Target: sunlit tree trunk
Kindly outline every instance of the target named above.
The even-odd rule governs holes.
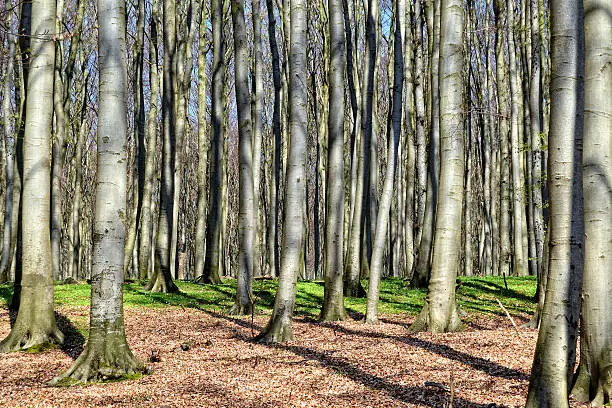
[[[10,30],[7,34],[8,50],[8,58],[7,63],[4,69],[5,78],[3,86],[2,115],[2,123],[4,131],[4,146],[6,158],[5,162],[6,168],[6,183],[4,223],[3,228],[2,251],[0,263],[0,283],[8,282],[9,278],[12,257],[11,250],[13,238],[13,220],[16,213],[13,200],[15,171],[14,165],[15,145],[15,139],[14,135],[17,128],[14,124],[12,112],[13,110],[11,93],[13,88],[14,74],[14,62],[16,54],[16,37],[10,34]],[[13,12],[7,12],[5,18],[6,27],[12,27],[13,17]],[[12,7],[11,0],[5,0],[5,10],[10,10]]]
[[[175,292],[179,289],[172,280],[172,259],[171,252],[173,237],[172,233],[173,229],[174,177],[176,150],[176,128],[175,89],[177,85],[176,76],[176,9],[175,0],[163,0],[163,42],[164,47],[163,70],[162,115],[163,138],[162,149],[162,167],[159,217],[155,249],[155,262],[153,274],[146,289],[155,292]]]
[[[363,82],[366,88],[362,96],[362,133],[359,145],[357,183],[354,208],[351,225],[344,283],[344,291],[346,296],[359,297],[365,296],[365,291],[361,285],[360,279],[362,264],[363,237],[366,207],[369,183],[370,149],[372,130],[372,125],[377,47],[377,24],[380,14],[378,0],[369,0],[366,24],[366,51],[364,55],[364,77]]]
[[[460,262],[459,255],[461,247],[461,221],[464,187],[463,181],[465,164],[464,147],[464,104],[462,71],[465,60],[463,53],[463,33],[464,27],[463,2],[459,0],[442,0],[441,4],[439,81],[440,101],[440,181],[436,219],[435,240],[432,259],[432,267],[428,294],[421,312],[411,327],[412,331],[448,332],[460,329],[461,325],[455,298],[455,282]]]
[[[244,6],[242,0],[232,0],[231,4],[232,12],[234,47],[234,62],[236,102],[238,115],[239,147],[239,265],[237,277],[237,295],[236,302],[231,312],[235,314],[250,314],[253,306],[253,297],[252,290],[255,235],[254,189],[252,133],[250,97],[248,78],[247,36],[244,15]]]
[[[393,197],[393,190],[398,157],[398,149],[401,131],[402,111],[402,100],[404,73],[403,53],[408,51],[403,50],[405,31],[405,25],[402,20],[404,19],[406,6],[405,0],[395,0],[394,5],[394,31],[393,48],[394,52],[393,81],[393,90],[391,106],[392,112],[392,140],[388,141],[387,165],[381,198],[372,255],[367,300],[366,322],[371,324],[378,322],[378,304],[383,263],[383,257],[386,245],[389,214]]]
[[[124,226],[126,214],[127,166],[126,138],[127,134],[127,82],[125,32],[125,3],[120,0],[98,0],[100,82],[100,111],[98,125],[96,199],[95,203],[90,328],[88,343],[82,353],[67,372],[53,380],[51,384],[56,384],[67,378],[81,382],[116,379],[142,371],[144,367],[139,363],[130,350],[126,340],[123,313],[123,256],[126,231]]]
[[[426,288],[430,274],[432,248],[434,240],[434,230],[439,192],[440,154],[439,84],[438,76],[441,32],[440,24],[440,0],[434,0],[427,3],[427,14],[432,16],[428,20],[430,37],[429,44],[431,44],[429,70],[429,105],[428,110],[430,123],[429,130],[429,143],[426,181],[427,185],[423,218],[422,229],[419,233],[419,245],[411,284],[412,288]],[[422,164],[417,163],[417,168],[422,168]],[[424,146],[422,148],[424,154]]]
[[[207,177],[208,151],[208,140],[207,117],[206,113],[207,109],[207,76],[206,69],[207,49],[209,45],[207,38],[207,8],[205,2],[201,0],[199,20],[198,63],[198,158],[197,177],[198,187],[197,220],[195,243],[195,277],[199,280],[202,276],[205,258],[206,218],[206,209],[208,202]]]
[[[22,237],[23,243],[21,264],[22,272],[18,314],[9,336],[0,343],[0,352],[22,350],[43,345],[47,343],[62,343],[64,335],[57,329],[54,312],[54,298],[50,235],[51,165],[50,161],[51,131],[53,111],[53,96],[55,53],[55,45],[51,37],[55,29],[56,7],[56,0],[32,0],[32,12],[31,63],[28,76],[28,96],[26,104],[25,138],[23,148],[24,166],[22,200],[22,208],[24,216],[22,220]]]
[[[584,221],[582,210],[583,189],[582,184],[582,145],[584,105],[584,44],[583,9],[581,0],[560,0],[551,3],[551,117],[549,141],[549,161],[548,174],[550,198],[550,235],[548,269],[548,279],[541,321],[532,369],[526,407],[569,407],[569,394],[576,355],[583,263]]]
[[[346,316],[343,295],[343,271],[344,197],[345,193],[344,176],[344,129],[345,107],[345,40],[344,21],[342,0],[328,0],[329,16],[330,59],[329,72],[329,85],[328,148],[327,205],[325,236],[325,283],[324,300],[321,315],[321,321],[331,321],[344,320]]]
[[[601,406],[612,403],[612,240],[612,188],[610,184],[612,177],[612,39],[612,1],[584,0],[585,46],[585,86],[583,170],[585,233],[584,252],[584,279],[582,293],[583,300],[580,332],[581,346],[579,372],[571,394],[581,401],[592,401],[592,406]]]
[[[306,57],[307,43],[306,27],[307,23],[307,0],[291,0],[290,71],[290,109],[291,139],[289,146],[289,152],[287,174],[287,188],[285,200],[285,211],[283,241],[281,256],[281,272],[272,315],[267,326],[260,336],[261,342],[272,343],[290,341],[293,337],[291,322],[295,303],[297,277],[302,266],[302,254],[304,238],[303,204],[305,197],[305,172],[307,129],[307,110],[308,106],[307,91],[307,61]]]

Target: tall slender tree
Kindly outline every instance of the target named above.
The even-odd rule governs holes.
[[[141,372],[144,367],[133,355],[126,341],[123,312],[123,256],[126,232],[125,223],[127,171],[126,149],[127,125],[127,83],[125,31],[125,2],[118,0],[98,0],[100,83],[100,103],[97,144],[98,160],[96,180],[96,202],[95,207],[90,324],[90,332],[88,342],[84,350],[67,372],[53,380],[52,384],[60,384],[66,377],[80,382],[114,379]]]
[[[224,59],[225,59],[225,52],[223,30],[223,0],[212,0],[211,6],[213,45],[212,101],[211,109],[212,133],[210,184],[209,191],[213,192],[208,202],[208,210],[206,230],[206,253],[202,281],[208,283],[220,283],[219,267],[222,260],[221,236],[223,224],[222,197],[219,193],[224,182],[223,160],[224,156],[224,111],[225,101],[224,86],[226,74]]]
[[[31,63],[28,79],[28,95],[26,113],[24,152],[24,170],[22,198],[23,202],[22,235],[23,244],[21,264],[22,272],[19,311],[15,322],[8,337],[0,343],[0,352],[22,350],[51,343],[62,343],[64,337],[57,327],[54,312],[54,298],[50,234],[50,176],[51,169],[50,156],[55,54],[55,45],[52,34],[55,29],[56,0],[32,0],[32,11]]]
[[[531,407],[568,407],[571,381],[575,365],[583,265],[584,220],[582,210],[583,191],[582,184],[582,144],[584,108],[584,35],[582,0],[560,0],[550,3],[551,31],[551,117],[549,141],[549,161],[548,174],[550,198],[550,233],[547,286],[533,364],[526,406]]]
[[[240,155],[239,160],[239,180],[239,268],[237,278],[237,295],[236,302],[231,312],[235,314],[250,314],[253,306],[253,296],[252,291],[255,233],[253,158],[250,95],[248,81],[247,35],[244,14],[244,4],[242,0],[231,0],[235,63],[234,69],[235,75],[235,87],[238,116],[239,144]]]
[[[585,86],[583,171],[585,232],[584,237],[584,274],[580,334],[580,364],[572,394],[581,401],[592,401],[591,406],[601,406],[612,403],[612,282],[612,198],[612,165],[610,161],[612,152],[612,51],[612,1],[584,0],[585,28]]]
[[[291,0],[290,67],[290,102],[289,107],[291,131],[291,139],[289,144],[283,240],[281,256],[281,272],[272,315],[268,324],[259,337],[262,342],[271,343],[290,341],[293,337],[291,321],[295,304],[297,278],[302,267],[303,259],[302,255],[304,238],[303,204],[305,199],[306,174],[305,170],[306,154],[308,91],[306,49],[307,51],[307,37],[306,33],[307,21],[307,0]]]
[[[324,257],[325,279],[324,300],[321,315],[321,321],[334,321],[346,319],[346,312],[344,307],[343,290],[344,194],[344,154],[345,80],[345,42],[344,21],[342,0],[328,0],[329,14],[329,25],[330,53],[328,107],[329,105],[328,128],[328,146],[327,209]]]
[[[402,32],[404,18],[406,5],[405,0],[394,0],[394,32],[393,47],[394,53],[393,82],[393,90],[391,107],[392,111],[392,140],[388,140],[388,149],[387,166],[379,210],[371,261],[370,278],[367,303],[366,318],[366,323],[376,323],[378,319],[378,304],[384,251],[387,245],[387,229],[390,222],[389,217],[393,195],[393,189],[398,158],[398,148],[400,139],[402,115],[402,102],[404,66],[403,56],[404,52],[403,48],[405,31]]]
[[[439,81],[440,109],[440,180],[433,251],[431,276],[429,282],[428,292],[423,309],[411,327],[411,331],[420,331],[445,332],[458,330],[461,326],[455,296],[455,282],[460,263],[462,206],[463,202],[463,181],[465,164],[464,145],[464,104],[462,71],[465,60],[463,53],[463,39],[464,19],[463,2],[459,0],[441,0]]]

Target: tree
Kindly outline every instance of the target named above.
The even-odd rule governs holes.
[[[176,75],[176,4],[174,0],[163,0],[163,43],[164,47],[163,70],[162,115],[163,136],[162,153],[162,168],[160,206],[155,252],[155,265],[153,275],[147,286],[148,291],[170,293],[180,291],[173,281],[171,272],[173,268],[171,264],[173,257],[171,256],[172,242],[176,237],[172,235],[173,229],[173,210],[175,185],[174,180],[174,172],[176,165],[176,112],[175,87],[177,86]]]
[[[329,85],[328,102],[329,106],[328,127],[328,142],[327,215],[325,229],[325,280],[324,299],[321,314],[321,321],[331,321],[344,320],[347,314],[344,307],[343,290],[344,194],[344,143],[345,89],[344,85],[345,77],[345,41],[343,7],[342,0],[328,0],[329,14],[329,32],[331,57],[329,71]]]
[[[159,109],[159,85],[158,62],[158,43],[159,7],[158,0],[153,0],[150,21],[150,34],[149,55],[150,65],[149,69],[150,85],[151,94],[146,135],[146,155],[144,173],[143,198],[140,224],[139,272],[139,278],[144,279],[149,275],[150,267],[152,236],[152,217],[151,204],[155,180],[155,160],[157,141],[158,125],[157,120]]]
[[[253,160],[251,117],[250,95],[248,84],[248,64],[245,21],[244,16],[244,4],[242,0],[232,0],[231,4],[232,10],[235,62],[234,66],[235,76],[235,86],[238,116],[239,144],[240,154],[239,163],[240,167],[239,218],[239,267],[237,279],[237,297],[236,302],[231,312],[235,314],[250,314],[253,307],[253,298],[252,289],[255,235],[254,193]]]
[[[271,343],[290,341],[293,337],[291,322],[295,301],[297,277],[303,265],[302,255],[304,238],[303,204],[305,199],[305,173],[307,126],[307,63],[306,59],[307,39],[306,31],[307,21],[307,0],[291,0],[290,66],[290,102],[289,106],[291,139],[289,144],[283,240],[281,254],[281,270],[272,315],[268,324],[259,337],[262,342]]]
[[[581,0],[551,1],[551,116],[549,142],[549,154],[550,236],[546,293],[533,363],[526,407],[568,407],[568,400],[576,354],[577,331],[580,307],[580,289],[582,284],[584,228],[582,208],[582,171],[581,167],[584,103],[584,64],[583,9]]]
[[[223,121],[225,101],[224,86],[226,74],[224,61],[225,53],[223,30],[223,0],[212,0],[211,6],[212,12],[213,60],[211,117],[213,134],[211,151],[212,153],[210,170],[210,184],[209,191],[213,193],[210,198],[206,229],[206,253],[202,280],[206,283],[221,283],[219,272],[222,250],[220,241],[223,224],[222,213],[222,200],[221,187],[224,181],[223,163],[224,151],[224,132]]]
[[[389,222],[389,216],[393,195],[393,189],[398,157],[398,149],[401,131],[402,111],[402,98],[404,75],[403,49],[405,30],[404,18],[406,5],[404,0],[395,0],[394,5],[394,37],[393,41],[394,59],[393,75],[394,79],[392,101],[392,128],[393,138],[388,143],[388,151],[387,166],[378,215],[373,251],[371,261],[370,280],[368,289],[366,319],[366,323],[376,323],[378,319],[378,304],[380,288],[380,280],[382,273],[382,266],[387,237],[387,229]]]
[[[55,54],[55,44],[52,37],[55,27],[56,0],[32,0],[32,11],[31,63],[28,79],[28,94],[26,114],[24,150],[24,167],[22,201],[22,238],[23,244],[21,264],[22,270],[19,311],[9,336],[0,343],[0,352],[23,350],[35,347],[42,347],[49,343],[62,343],[64,337],[57,327],[53,308],[54,298],[50,234],[50,175],[51,169],[50,156]]]
[[[572,394],[581,401],[592,401],[592,407],[612,403],[612,315],[610,307],[612,296],[612,244],[610,240],[612,224],[612,199],[610,183],[612,179],[612,167],[609,159],[612,148],[612,81],[612,1],[584,0],[585,45],[584,146],[582,160],[583,172],[584,212],[585,231],[584,238],[584,278],[582,290],[582,302],[580,333],[580,364]]]
[[[464,64],[463,47],[463,31],[464,25],[463,2],[459,0],[441,0],[439,81],[440,109],[440,180],[433,251],[431,276],[429,282],[428,292],[423,309],[411,327],[411,331],[420,331],[445,332],[458,330],[461,326],[455,298],[455,282],[460,263],[459,254],[461,247],[461,226],[463,195],[463,181],[465,164],[463,110],[464,106],[462,70]]]
[[[369,181],[370,152],[372,135],[375,74],[376,69],[377,41],[377,32],[376,28],[380,17],[379,4],[378,0],[369,0],[367,9],[366,30],[366,49],[364,57],[364,82],[366,90],[363,94],[361,110],[362,110],[362,132],[358,149],[357,182],[354,206],[351,223],[345,275],[344,291],[346,296],[357,297],[364,297],[366,293],[361,285],[360,280],[362,266],[364,228],[368,228],[365,222],[365,218]]]
[[[141,372],[143,367],[130,350],[125,337],[123,310],[123,257],[126,232],[125,223],[127,171],[126,148],[127,126],[127,82],[125,32],[125,2],[118,0],[98,0],[100,83],[100,102],[97,147],[98,157],[94,230],[90,324],[90,332],[88,342],[84,350],[67,372],[53,380],[51,384],[58,384],[68,378],[81,382],[115,379]]]

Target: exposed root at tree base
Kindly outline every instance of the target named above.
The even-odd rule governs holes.
[[[455,305],[450,312],[451,316],[449,317],[448,321],[443,323],[439,322],[432,322],[430,318],[430,304],[426,301],[420,313],[414,322],[409,328],[409,333],[427,332],[438,333],[463,331],[464,327],[460,318],[457,306]]]
[[[9,336],[0,343],[0,353],[20,351],[33,352],[31,353],[41,352],[57,346],[63,344],[64,336],[62,332],[56,327],[46,330],[39,329],[27,330],[21,330],[16,327],[14,327]]]
[[[116,350],[101,352],[85,349],[84,351],[69,369],[64,373],[50,381],[48,385],[57,386],[65,386],[82,385],[94,382],[107,382],[137,379],[147,373],[147,369],[137,360],[131,352]]]

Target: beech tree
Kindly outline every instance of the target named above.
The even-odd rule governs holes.
[[[549,151],[550,233],[547,286],[533,364],[526,407],[552,406],[557,407],[569,407],[569,395],[576,356],[576,347],[580,306],[580,290],[582,285],[584,228],[582,174],[582,144],[584,108],[584,14],[581,0],[559,0],[551,3],[551,114],[549,142]]]
[[[612,299],[612,244],[610,240],[612,223],[612,197],[611,193],[612,167],[609,159],[612,148],[612,36],[612,1],[600,1],[584,0],[585,48],[584,137],[582,161],[584,204],[584,272],[580,332],[580,363],[572,393],[579,401],[591,401],[592,406],[601,406],[612,403],[612,312],[610,299]]]
[[[57,327],[54,311],[54,296],[50,230],[51,198],[50,194],[51,172],[50,154],[53,107],[53,95],[55,52],[53,33],[55,29],[56,5],[55,0],[33,0],[31,19],[31,64],[28,77],[28,96],[26,104],[25,138],[23,148],[23,176],[22,207],[24,216],[22,218],[22,245],[21,264],[22,272],[19,297],[19,309],[16,320],[8,337],[0,343],[0,352],[6,352],[44,346],[50,343],[63,343],[64,336]]]
[[[141,372],[143,367],[130,350],[125,337],[123,306],[123,259],[125,239],[125,225],[127,168],[125,140],[127,135],[127,82],[125,34],[125,2],[118,0],[98,0],[100,85],[100,110],[98,125],[98,156],[94,234],[94,244],[89,338],[84,350],[67,372],[53,380],[51,384],[60,384],[68,378],[81,382],[114,379]]]
[[[260,342],[273,343],[291,341],[293,337],[291,321],[295,304],[296,282],[303,262],[302,253],[304,237],[303,203],[305,199],[305,171],[307,128],[307,107],[308,101],[306,48],[307,0],[291,0],[290,67],[290,102],[289,106],[291,139],[288,148],[288,160],[283,241],[281,250],[280,275],[271,318],[263,332],[259,336]]]
[[[463,3],[459,0],[441,0],[439,81],[440,89],[440,180],[431,273],[427,296],[422,310],[411,327],[412,331],[448,332],[460,329],[461,325],[455,298],[455,280],[459,266],[459,255],[461,239],[461,227],[463,196],[463,174],[465,166],[463,112],[464,105],[462,71],[464,60],[462,43],[464,24]]]
[[[328,146],[327,209],[325,240],[325,282],[324,299],[321,314],[321,320],[326,321],[344,320],[346,316],[343,295],[343,274],[344,196],[344,126],[345,104],[344,98],[345,90],[344,84],[345,78],[345,38],[342,0],[329,0],[329,27],[330,49],[329,87],[328,102],[329,106],[328,129]]]

